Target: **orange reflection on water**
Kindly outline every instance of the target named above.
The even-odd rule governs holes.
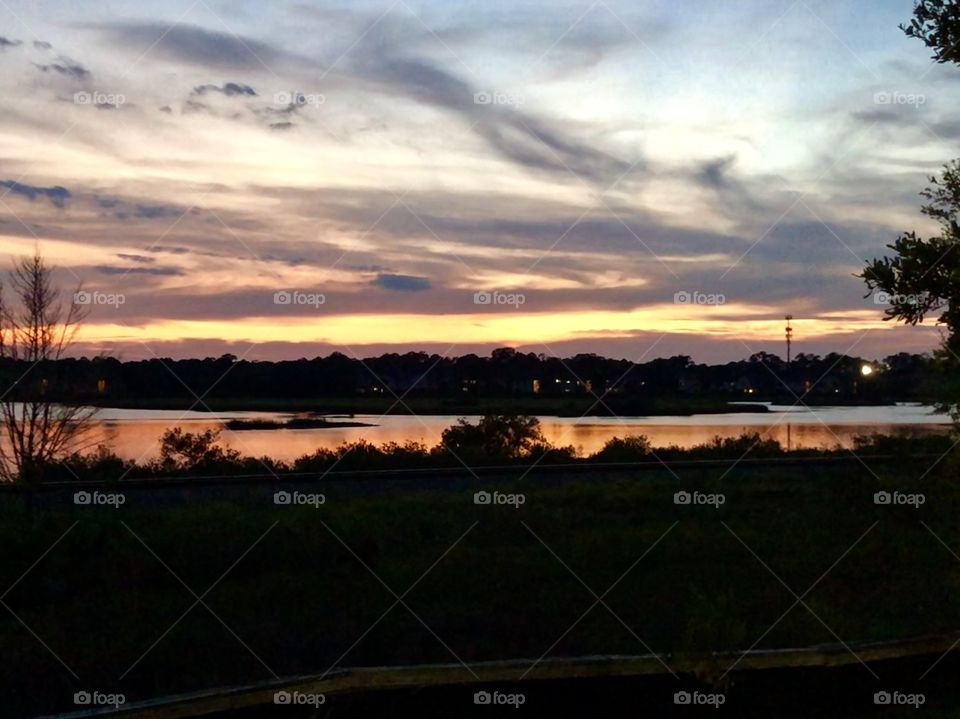
[[[160,437],[169,426],[181,426],[186,431],[221,430],[221,444],[251,456],[263,456],[289,461],[320,448],[332,449],[344,442],[364,440],[374,443],[417,441],[432,446],[439,443],[444,429],[455,423],[456,417],[436,417],[390,416],[385,418],[358,417],[356,421],[379,422],[378,426],[295,430],[263,430],[229,431],[217,420],[192,420],[172,423],[157,421],[108,421],[99,424],[94,431],[96,441],[104,443],[125,459],[141,461],[157,457]],[[765,438],[774,438],[785,448],[851,448],[856,436],[877,433],[891,434],[907,429],[920,432],[947,432],[948,428],[945,424],[923,423],[902,424],[894,423],[845,424],[800,423],[738,424],[699,424],[692,417],[690,424],[642,424],[608,419],[592,422],[586,419],[541,418],[541,428],[548,441],[556,445],[572,445],[583,455],[595,453],[612,437],[646,435],[654,447],[677,446],[685,448],[711,441],[715,437],[736,437],[744,433],[758,432]]]

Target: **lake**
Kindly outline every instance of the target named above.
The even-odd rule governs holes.
[[[760,412],[644,417],[540,417],[545,437],[555,445],[573,445],[584,455],[598,451],[610,437],[646,434],[654,447],[672,445],[687,447],[708,441],[715,436],[732,437],[747,432],[758,432],[791,448],[815,448],[852,447],[855,436],[874,433],[925,432],[948,432],[951,418],[920,404],[902,403],[892,407],[829,406],[810,408],[767,404],[771,412]],[[350,420],[375,425],[366,427],[228,431],[222,427],[227,419],[287,419],[298,415],[276,412],[183,412],[171,410],[134,410],[103,408],[97,412],[96,437],[125,459],[144,460],[157,456],[160,436],[168,427],[181,426],[185,431],[222,430],[221,443],[246,455],[265,456],[288,461],[321,447],[332,448],[343,442],[364,439],[373,443],[417,441],[431,446],[438,443],[443,430],[457,421],[458,415],[411,416],[407,415],[356,415]],[[478,417],[466,417],[474,423]]]

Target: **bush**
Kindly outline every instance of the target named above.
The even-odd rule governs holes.
[[[930,454],[941,455],[951,451],[956,438],[946,433],[939,435],[929,435],[906,431],[893,435],[874,434],[866,435],[857,435],[854,439],[854,449],[858,452],[885,455],[922,454]]]
[[[465,419],[461,418],[456,425],[444,430],[441,437],[442,444],[465,462],[506,461],[531,456],[535,447],[549,445],[540,430],[539,421],[536,417],[525,415],[486,415],[474,426]]]
[[[650,442],[645,435],[623,437],[615,437],[608,440],[600,451],[592,455],[591,459],[603,462],[628,462],[646,459],[652,455]]]
[[[403,443],[391,442],[378,446],[363,439],[352,443],[343,443],[334,450],[318,449],[314,453],[297,458],[292,466],[295,472],[313,472],[326,471],[334,467],[339,470],[364,470],[397,469],[426,466],[431,458],[426,446],[421,443],[410,441]]]
[[[98,445],[94,451],[86,454],[76,453],[72,454],[59,463],[52,464],[45,468],[42,481],[49,482],[77,480],[110,481],[117,481],[132,471],[137,466],[132,462],[124,460],[103,445]]]
[[[735,437],[724,437],[716,436],[708,442],[686,449],[673,446],[657,452],[660,457],[666,459],[738,459],[742,457],[747,458],[767,458],[785,456],[785,451],[776,439],[765,439],[758,433],[747,432]]]

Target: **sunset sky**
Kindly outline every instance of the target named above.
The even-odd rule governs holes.
[[[783,315],[793,313],[797,351],[872,356],[930,349],[939,339],[934,327],[892,327],[855,274],[904,229],[933,230],[918,212],[926,176],[957,155],[960,70],[931,64],[926,48],[897,29],[913,9],[910,0],[687,2],[454,2],[270,2],[183,0],[96,3],[0,0],[0,252],[6,260],[37,248],[55,264],[64,288],[81,283],[95,298],[79,350],[108,352],[122,358],[235,354],[253,358],[294,358],[338,351],[363,356],[389,351],[483,352],[505,345],[562,356],[587,351],[628,358],[689,354],[699,361],[733,360],[759,350],[783,352]],[[500,292],[511,304],[475,304],[476,292]],[[302,293],[288,305],[274,299],[283,293]]]

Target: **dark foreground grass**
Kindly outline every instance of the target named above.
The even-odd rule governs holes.
[[[960,667],[960,659],[952,657],[943,660],[936,671],[919,680],[934,658],[918,657],[907,660],[882,661],[872,664],[869,671],[860,665],[826,669],[820,668],[763,671],[738,676],[736,686],[725,690],[721,707],[676,705],[674,695],[679,691],[714,694],[717,689],[683,676],[679,679],[669,676],[536,681],[483,685],[483,691],[523,695],[522,711],[473,704],[477,686],[450,686],[441,688],[375,692],[327,697],[320,710],[270,706],[210,715],[212,719],[264,719],[282,716],[291,719],[350,716],[363,717],[414,716],[423,719],[446,719],[450,717],[530,716],[560,718],[571,717],[725,717],[795,719],[818,717],[840,717],[847,719],[922,717],[926,719],[955,719],[960,701],[960,688],[955,679]],[[873,699],[876,692],[890,690],[905,695],[922,696],[921,712],[914,705],[877,705]]]
[[[666,471],[633,476],[620,473],[559,483],[542,478],[411,491],[403,487],[361,494],[348,483],[320,483],[310,490],[325,494],[319,507],[208,501],[147,504],[130,500],[120,509],[65,506],[26,513],[10,504],[0,517],[0,591],[9,610],[0,615],[0,638],[5,664],[0,681],[4,717],[71,709],[76,690],[122,692],[128,701],[344,667],[590,655],[663,653],[668,666],[672,657],[733,649],[792,647],[960,630],[960,531],[957,522],[960,495],[940,469],[920,480],[928,466],[905,462],[896,465],[734,470],[720,483],[717,470],[686,472],[679,482]],[[874,504],[874,493],[882,489],[925,496],[922,506]],[[674,494],[681,486],[688,491],[723,495],[722,506],[674,504]],[[474,490],[523,495],[523,505],[474,503]],[[705,662],[705,678],[727,686],[726,668]]]

